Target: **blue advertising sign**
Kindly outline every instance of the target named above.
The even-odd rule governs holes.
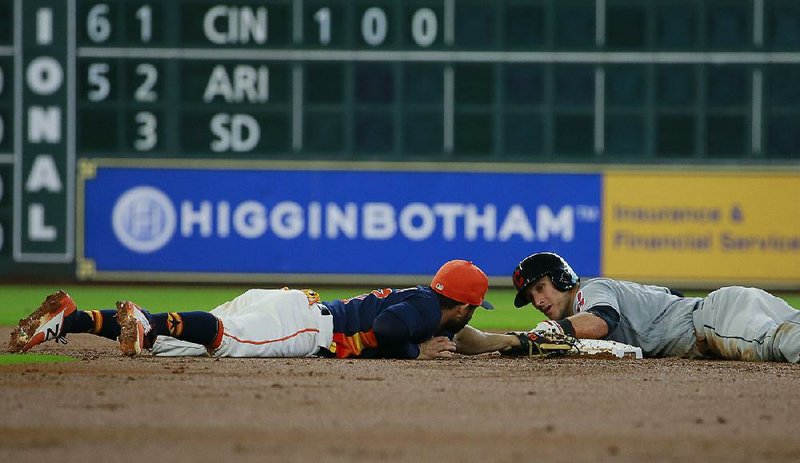
[[[457,258],[474,261],[491,277],[507,278],[521,259],[535,251],[552,250],[565,256],[582,275],[599,275],[602,176],[597,173],[500,173],[496,172],[253,168],[141,167],[97,166],[92,175],[82,180],[82,259],[92,262],[93,278],[102,279],[104,272],[140,272],[190,275],[194,274],[291,275],[335,281],[337,276],[432,275],[444,261]]]

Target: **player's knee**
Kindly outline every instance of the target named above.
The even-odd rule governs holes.
[[[800,324],[792,322],[786,322],[778,325],[772,340],[773,351],[775,352],[776,360],[784,360],[792,363],[796,363],[800,362]]]

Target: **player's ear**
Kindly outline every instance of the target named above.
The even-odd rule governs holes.
[[[442,306],[442,310],[447,312],[458,313],[465,312],[469,305],[465,303],[463,304],[457,303],[449,306]]]
[[[475,307],[469,304],[465,303],[466,304],[461,304],[457,306],[457,310],[462,314],[465,314]]]

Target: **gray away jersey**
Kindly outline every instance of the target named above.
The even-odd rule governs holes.
[[[620,314],[619,326],[603,338],[641,347],[645,357],[682,356],[691,351],[696,339],[692,315],[692,311],[695,305],[701,298],[683,298],[670,294],[669,289],[665,287],[639,284],[634,282],[614,280],[605,278],[596,278],[582,282],[574,304],[574,313],[580,313],[597,306],[609,306]]]

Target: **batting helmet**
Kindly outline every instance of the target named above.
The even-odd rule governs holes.
[[[514,301],[515,307],[522,307],[528,303],[527,297],[524,292],[528,286],[543,276],[549,276],[554,286],[561,291],[566,291],[574,287],[581,280],[578,276],[564,259],[555,253],[547,252],[541,252],[530,255],[520,262],[514,271],[512,279],[517,290],[517,294]]]

